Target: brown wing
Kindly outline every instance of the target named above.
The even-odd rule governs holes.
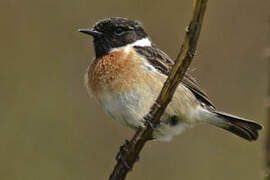
[[[152,66],[153,66],[159,71],[165,75],[169,75],[170,70],[174,63],[169,57],[169,56],[159,49],[154,47],[146,47],[134,46],[135,50],[140,54],[146,58]],[[195,96],[202,104],[207,106],[207,109],[213,109],[215,108],[213,104],[208,98],[206,94],[199,86],[199,85],[193,77],[187,72],[184,77],[181,83],[190,90],[192,91],[192,92]]]

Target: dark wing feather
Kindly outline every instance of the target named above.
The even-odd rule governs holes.
[[[146,58],[152,66],[165,75],[169,75],[170,70],[174,63],[169,57],[169,56],[159,49],[155,47],[150,47],[152,46],[144,47],[136,46],[134,47],[136,51],[136,52],[140,54]],[[195,96],[202,104],[204,106],[205,104],[207,109],[211,110],[215,108],[213,104],[208,98],[206,94],[199,86],[199,85],[193,77],[188,73],[186,73],[181,83],[191,91]]]

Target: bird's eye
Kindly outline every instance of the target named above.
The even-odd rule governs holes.
[[[119,27],[118,27],[114,30],[114,34],[118,36],[120,36],[124,34],[125,32],[125,30],[123,28]]]

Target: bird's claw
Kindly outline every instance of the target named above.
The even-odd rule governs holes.
[[[152,116],[148,114],[148,115],[144,117],[145,121],[145,125],[148,126],[153,130],[155,129],[155,126],[152,124],[151,120],[152,122]]]
[[[125,159],[123,153],[127,152],[127,146],[129,145],[129,141],[127,140],[126,139],[124,145],[120,146],[120,149],[116,156],[116,161],[121,161],[128,170],[132,170],[132,169]]]

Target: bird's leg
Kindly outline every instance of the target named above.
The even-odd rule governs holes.
[[[148,126],[153,130],[155,130],[155,126],[153,125],[151,121],[152,121],[152,117],[153,118],[151,114],[148,114],[144,117],[145,121],[145,125]]]
[[[126,153],[128,149],[127,149],[130,142],[126,139],[124,144],[121,146],[120,147],[119,151],[116,156],[116,161],[122,161],[122,162],[124,165],[128,170],[132,170],[132,169],[128,164],[126,160],[124,158],[124,153]]]

